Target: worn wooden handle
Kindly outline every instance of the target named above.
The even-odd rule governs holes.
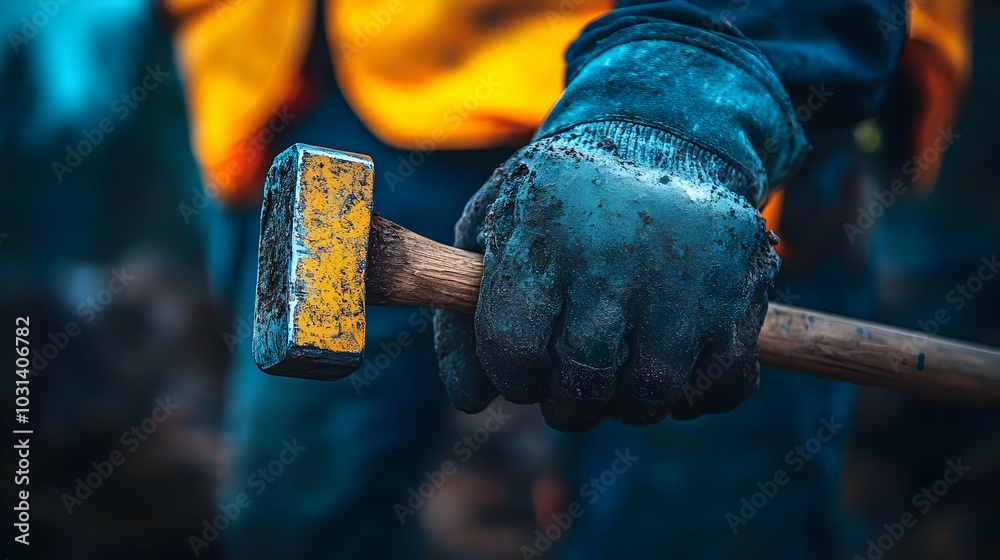
[[[1000,408],[1000,350],[913,331],[771,302],[758,341],[761,364],[848,382],[891,389],[917,396],[968,405]],[[438,307],[471,314],[475,312],[482,272],[482,255],[439,244],[375,215],[372,222],[367,271],[367,303],[373,305],[408,305]]]
[[[853,383],[890,389],[917,396],[972,406],[1000,407],[1000,349],[931,335],[921,332],[770,302],[765,321],[757,341],[760,351],[760,364]]]
[[[482,255],[438,243],[416,234],[374,213],[372,220],[369,240],[365,299],[367,304],[385,306],[421,306],[447,309],[471,314],[475,312],[482,274]]]

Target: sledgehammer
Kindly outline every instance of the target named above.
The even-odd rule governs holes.
[[[373,161],[367,156],[298,144],[278,155],[267,176],[262,213],[253,348],[257,367],[270,374],[324,380],[340,379],[359,368],[365,356],[365,304],[431,306],[469,313],[475,312],[482,272],[482,255],[433,242],[372,213]],[[879,324],[771,302],[758,341],[763,365],[967,405],[1000,407],[1000,350]]]

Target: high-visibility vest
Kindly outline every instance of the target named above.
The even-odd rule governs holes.
[[[375,135],[388,144],[410,150],[432,141],[436,149],[484,148],[527,141],[563,89],[564,50],[586,23],[612,8],[612,0],[325,0],[325,30],[339,88],[358,116]],[[282,119],[281,109],[301,94],[303,63],[312,39],[317,0],[160,0],[175,40],[191,121],[193,150],[206,178],[224,202],[255,201],[260,192],[260,178],[272,154],[253,149],[251,139]],[[916,155],[933,146],[938,130],[953,121],[969,81],[970,65],[967,6],[965,0],[924,0],[909,2],[908,39],[900,63],[900,71],[907,72],[916,87],[918,113],[914,117],[912,150]],[[941,158],[936,159],[933,168],[922,174],[921,184],[934,183]],[[780,213],[773,204],[767,212],[775,224]]]

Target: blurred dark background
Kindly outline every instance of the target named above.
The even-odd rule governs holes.
[[[147,1],[77,2],[67,3],[23,44],[8,41],[0,51],[0,325],[9,340],[17,317],[30,316],[33,353],[30,390],[32,554],[39,558],[177,558],[192,555],[188,539],[215,510],[213,490],[227,468],[225,445],[219,434],[221,394],[234,336],[243,337],[225,300],[226,279],[210,278],[205,263],[213,254],[206,241],[211,203],[205,196],[191,152],[184,103],[168,37]],[[960,457],[974,467],[886,558],[997,558],[1000,551],[1000,414],[929,403],[878,390],[861,388],[855,395],[853,431],[844,469],[842,499],[857,521],[857,534],[874,536],[909,507],[911,494],[942,476],[947,461]],[[1000,4],[980,1],[974,8],[974,75],[970,94],[955,131],[963,136],[948,153],[938,185],[930,194],[903,197],[870,234],[879,299],[877,320],[915,329],[947,304],[946,294],[974,273],[980,258],[1000,252],[1000,189],[997,184],[1000,77]],[[988,284],[939,331],[943,335],[1000,347],[1000,282]],[[3,32],[22,33],[24,19],[39,10],[37,1],[7,1],[0,8]],[[7,340],[4,355],[4,438],[11,436],[14,396],[9,365],[15,361]],[[152,69],[167,74],[133,107],[116,102]],[[4,445],[4,504],[15,494],[7,467],[16,463],[11,442]],[[4,505],[3,546],[15,558],[10,508]],[[100,483],[82,498],[77,486],[96,471]],[[107,476],[100,474],[116,451],[125,459]],[[201,557],[216,557],[218,546],[203,551]]]

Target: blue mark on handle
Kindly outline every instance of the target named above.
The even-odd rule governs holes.
[[[873,331],[869,330],[867,332],[867,337],[868,339],[872,339],[872,332]]]
[[[856,332],[859,335],[864,335],[864,329],[861,327],[857,327]]]
[[[917,367],[918,371],[922,371],[924,368],[925,355],[921,352],[918,356]]]

